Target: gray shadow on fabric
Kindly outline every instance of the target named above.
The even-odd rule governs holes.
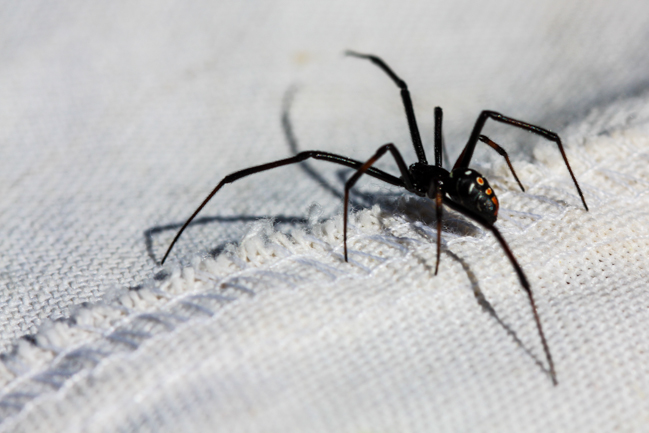
[[[551,371],[547,368],[545,366],[541,360],[531,352],[521,340],[510,326],[501,319],[493,307],[485,297],[478,283],[478,279],[469,266],[465,261],[447,248],[444,252],[449,255],[452,259],[460,264],[465,272],[471,283],[474,295],[479,305],[496,320],[499,325],[507,332],[514,341],[537,365],[551,380],[553,379]]]
[[[232,217],[214,216],[209,216],[196,218],[187,228],[215,223],[233,223],[252,222],[264,219],[272,219],[274,228],[278,224],[303,225],[307,225],[313,222],[303,216],[295,216],[277,215],[273,216],[261,215],[241,215]],[[148,256],[159,266],[160,262],[156,256],[153,245],[155,236],[165,232],[171,231],[175,232],[183,226],[184,222],[151,227],[144,231],[144,238]],[[233,241],[226,241],[221,243],[215,248],[208,253],[214,257],[224,250],[226,246]]]
[[[290,115],[293,102],[298,89],[298,85],[292,84],[286,91],[283,98],[281,119],[281,123],[286,142],[292,154],[296,155],[301,152],[294,130]],[[308,161],[304,161],[297,164],[306,174],[324,189],[342,201],[344,198],[344,186],[350,175],[353,170],[349,168],[340,169],[336,171],[336,176],[342,185],[338,188],[329,183]],[[357,208],[362,207],[366,208],[384,199],[401,195],[402,194],[370,194],[362,192],[357,187],[350,191],[350,206]]]
[[[557,110],[539,118],[539,122],[543,124],[553,124],[557,130],[563,129],[569,125],[579,123],[589,116],[592,111],[598,109],[605,109],[615,103],[626,99],[637,98],[646,98],[649,93],[649,78],[641,81],[630,83],[622,88],[614,90],[606,90],[594,93],[592,96],[584,98],[573,105],[567,106],[563,109]]]
[[[453,260],[461,265],[470,282],[476,300],[482,309],[495,319],[496,321],[514,341],[535,363],[551,380],[552,376],[550,369],[546,368],[542,361],[526,346],[511,327],[501,319],[493,307],[484,295],[480,287],[477,276],[473,272],[468,263],[459,256],[442,245],[441,251],[443,255],[447,255]],[[414,256],[430,273],[432,278],[435,278],[434,269],[425,258],[418,256],[415,252]],[[430,239],[429,234],[416,227],[414,228],[424,238]],[[435,246],[435,243],[430,244]]]
[[[195,219],[187,228],[214,223],[231,223],[250,222],[262,219],[272,219],[275,224],[284,224],[303,225],[308,224],[308,218],[304,216],[262,215],[256,216],[242,215],[234,217],[208,216]],[[297,85],[292,85],[286,91],[283,98],[281,117],[281,123],[283,132],[290,151],[294,155],[300,152],[297,139],[294,132],[290,118],[290,109],[297,89]],[[341,189],[333,186],[307,162],[296,164],[312,179],[328,192],[342,201],[344,197],[342,190],[351,169],[342,169],[337,171],[337,175],[341,182]],[[164,232],[179,230],[185,222],[150,227],[144,231],[144,237],[147,254],[156,264],[161,265],[154,251],[154,237]],[[350,205],[354,208],[366,208],[387,198],[397,196],[393,194],[365,194],[356,189],[350,192]],[[230,241],[222,243],[210,251],[211,256],[219,255]]]
[[[296,155],[300,152],[297,139],[290,118],[290,112],[294,98],[298,88],[298,85],[291,85],[286,91],[284,95],[282,104],[281,123],[286,142],[292,154]],[[342,201],[345,195],[328,183],[324,177],[319,174],[308,162],[304,161],[298,164],[298,165],[308,176],[314,180],[330,193]]]

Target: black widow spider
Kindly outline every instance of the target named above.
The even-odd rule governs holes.
[[[495,226],[499,205],[495,194],[484,177],[469,166],[478,139],[502,155],[523,192],[524,188],[517,176],[505,150],[487,137],[480,134],[487,120],[490,119],[529,131],[556,143],[564,160],[584,206],[588,210],[583,194],[572,171],[558,135],[546,129],[505,116],[493,111],[482,111],[477,120],[467,143],[450,172],[442,167],[442,108],[435,107],[435,130],[434,139],[435,165],[428,164],[419,133],[410,94],[405,82],[397,76],[383,60],[376,56],[347,51],[346,55],[369,60],[383,70],[400,89],[411,136],[418,160],[408,168],[397,148],[391,143],[382,146],[364,163],[343,156],[316,150],[300,152],[292,157],[244,169],[227,175],[213,190],[179,230],[161,261],[162,266],[173,247],[185,229],[208,202],[224,185],[253,174],[313,158],[327,161],[356,169],[355,173],[345,184],[343,223],[344,233],[344,259],[348,262],[347,241],[347,228],[349,191],[362,175],[366,174],[395,186],[402,187],[408,191],[435,201],[437,224],[437,254],[435,276],[438,272],[441,250],[442,204],[471,219],[492,232],[505,252],[528,296],[538,331],[549,366],[549,370],[553,385],[557,384],[555,368],[541,324],[529,282],[505,240]],[[388,151],[392,154],[402,177],[394,176],[371,166]]]

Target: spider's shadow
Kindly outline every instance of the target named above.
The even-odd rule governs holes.
[[[216,216],[207,216],[194,219],[190,225],[190,227],[200,226],[215,223],[238,223],[253,222],[262,219],[272,219],[274,226],[281,224],[292,225],[307,225],[311,221],[303,216],[296,216],[278,215],[274,216],[252,215],[241,215],[232,217]],[[184,222],[151,227],[144,231],[144,236],[147,253],[154,262],[159,265],[160,263],[155,254],[154,249],[154,237],[164,232],[170,231],[175,232],[183,226]],[[231,242],[226,241],[209,251],[210,255],[215,256],[224,250],[225,246]]]
[[[215,223],[231,223],[252,222],[262,219],[272,219],[275,224],[281,224],[304,225],[308,224],[308,218],[304,216],[266,215],[242,215],[233,217],[213,216],[197,217],[187,228]],[[345,168],[336,170],[336,177],[341,185],[337,187],[333,185],[307,162],[303,161],[296,165],[309,177],[327,191],[342,201],[344,198],[343,187],[352,169]],[[286,142],[292,154],[295,155],[300,152],[298,141],[295,135],[290,116],[290,111],[297,88],[294,84],[289,87],[285,93],[282,106],[281,123]],[[376,203],[386,202],[388,198],[394,198],[396,194],[385,193],[375,194],[367,194],[356,188],[350,191],[350,204],[352,208],[367,208]],[[153,226],[144,231],[144,238],[147,254],[154,263],[160,264],[154,250],[154,237],[162,233],[170,231],[176,231],[183,226],[184,222]],[[210,251],[213,256],[221,252],[230,241],[225,241]]]
[[[552,373],[543,363],[523,342],[509,325],[502,320],[491,304],[486,298],[483,293],[478,282],[478,279],[466,261],[443,245],[442,246],[442,251],[453,260],[461,265],[469,280],[476,300],[482,309],[495,319],[496,321],[514,341],[534,362],[545,374],[552,379]],[[427,259],[420,257],[415,252],[414,256],[427,270],[431,274],[431,278],[435,278],[434,272],[434,268],[430,266]],[[419,232],[422,237],[430,239],[428,234],[415,226],[415,230]]]
[[[552,378],[552,373],[543,363],[522,341],[511,327],[501,319],[493,307],[485,297],[478,283],[477,277],[472,271],[468,264],[460,257],[448,249],[445,251],[450,257],[461,265],[470,281],[476,299],[478,303],[486,312],[492,316],[514,341],[536,364],[551,380]]]
[[[316,170],[312,166],[308,161],[304,161],[298,164],[305,174],[316,182],[324,189],[342,201],[344,200],[344,185],[349,178],[349,174],[354,170],[350,168],[343,168],[336,170],[336,177],[341,186],[338,187],[334,186],[329,182]],[[293,85],[288,88],[283,97],[281,122],[283,132],[287,143],[292,154],[295,155],[301,151],[298,145],[298,141],[294,132],[292,123],[290,117],[291,109],[298,86]],[[350,189],[350,205],[357,208],[361,207],[365,208],[380,202],[384,202],[388,199],[393,198],[402,194],[388,193],[376,193],[368,194],[357,188]]]

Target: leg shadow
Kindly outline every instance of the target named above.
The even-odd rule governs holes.
[[[196,218],[187,228],[214,223],[230,223],[251,222],[263,219],[272,219],[274,226],[279,224],[302,225],[307,225],[313,223],[303,216],[289,216],[281,215],[277,216],[251,215],[243,215],[239,216],[226,217],[218,216],[209,216]],[[176,232],[183,226],[184,222],[151,227],[144,231],[144,236],[147,254],[157,265],[161,264],[155,254],[153,246],[155,236],[168,231]],[[211,255],[216,256],[222,251],[229,242],[225,242],[210,251]]]
[[[469,279],[475,297],[479,305],[489,314],[493,317],[496,321],[514,341],[535,363],[551,380],[552,378],[552,373],[534,353],[526,346],[511,327],[501,319],[493,307],[486,298],[481,290],[476,276],[471,269],[468,263],[443,245],[442,246],[442,253],[447,255],[453,260],[460,264]],[[429,265],[426,259],[415,255],[418,261],[424,265],[426,269],[430,272],[432,277],[434,277],[434,268]],[[414,225],[416,231],[424,238],[430,239],[429,234]]]
[[[344,186],[350,175],[353,170],[349,168],[345,168],[336,170],[336,176],[340,184],[337,188],[329,182],[307,161],[303,161],[297,165],[305,172],[305,174],[334,196],[344,201]],[[290,116],[293,101],[298,88],[298,85],[291,85],[286,91],[283,98],[281,120],[282,128],[285,138],[287,144],[291,153],[295,155],[301,151],[295,134]],[[357,208],[361,207],[365,208],[370,207],[379,200],[399,195],[401,194],[380,194],[380,195],[364,193],[356,188],[350,191],[350,205]]]
[[[536,364],[552,381],[553,379],[551,371],[545,366],[541,360],[532,353],[529,349],[520,339],[512,328],[501,319],[491,304],[488,302],[479,286],[477,278],[467,263],[461,258],[449,250],[444,251],[454,260],[462,266],[471,283],[475,298],[480,306],[495,319],[500,326],[512,337],[514,341]]]
[[[188,227],[210,224],[215,222],[220,223],[249,222],[265,218],[272,218],[275,224],[308,224],[308,219],[303,216],[255,216],[241,215],[243,216],[231,217],[211,216],[196,218]],[[293,156],[300,152],[298,141],[295,134],[290,117],[290,112],[294,97],[298,86],[292,85],[287,90],[283,98],[281,117],[281,123],[286,142]],[[297,165],[312,179],[328,192],[342,201],[344,197],[343,191],[344,185],[351,169],[337,170],[337,176],[341,184],[338,188],[329,183],[326,179],[307,162],[302,162]],[[144,237],[147,254],[156,264],[160,264],[155,254],[153,246],[155,236],[166,231],[177,230],[182,227],[183,222],[151,227],[144,231]],[[367,194],[357,190],[351,191],[350,203],[352,207],[368,207],[380,200],[385,200],[387,196]],[[221,252],[227,243],[225,243],[210,251],[213,256]]]

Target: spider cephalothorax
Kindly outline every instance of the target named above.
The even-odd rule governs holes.
[[[480,174],[469,167],[476,144],[480,141],[488,145],[504,157],[514,177],[523,191],[525,191],[517,176],[504,149],[484,135],[479,135],[488,119],[526,130],[556,143],[559,149],[584,206],[588,210],[583,194],[572,171],[558,135],[546,129],[520,121],[493,111],[484,111],[479,115],[467,143],[450,172],[442,167],[443,140],[442,135],[442,109],[435,107],[435,138],[434,143],[435,165],[428,164],[418,129],[410,94],[406,84],[379,57],[347,51],[348,55],[369,60],[383,70],[400,89],[412,140],[419,161],[408,168],[397,148],[391,142],[379,147],[375,154],[364,163],[347,157],[317,150],[305,151],[288,158],[240,170],[224,177],[180,229],[163,257],[161,264],[165,261],[174,245],[185,229],[213,196],[225,185],[252,174],[303,161],[310,158],[328,161],[357,170],[345,184],[343,227],[344,260],[348,261],[347,236],[347,227],[349,191],[361,176],[365,174],[434,201],[437,215],[437,256],[435,274],[437,274],[441,254],[442,204],[478,223],[494,235],[502,247],[527,294],[547,360],[552,381],[556,385],[556,375],[548,344],[545,338],[529,283],[522,269],[498,229],[494,226],[498,212],[498,199],[486,179]],[[373,167],[374,163],[387,152],[391,153],[401,173],[398,177]]]

